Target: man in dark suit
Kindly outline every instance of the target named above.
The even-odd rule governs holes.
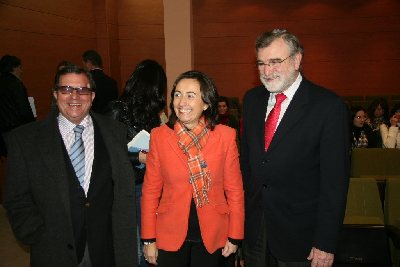
[[[243,121],[244,125],[241,146],[241,166],[244,179],[245,193],[245,239],[246,245],[245,254],[246,266],[252,267],[267,266],[332,266],[338,236],[343,220],[348,186],[349,166],[348,132],[347,113],[345,105],[337,95],[306,80],[299,71],[303,54],[303,49],[296,36],[284,30],[277,29],[260,35],[256,42],[257,65],[263,86],[256,87],[247,92],[244,98]]]
[[[5,145],[3,140],[3,136],[16,127],[35,120],[28,98],[27,90],[22,81],[22,72],[21,61],[18,57],[10,55],[4,55],[0,60],[0,120],[0,157],[7,155]]]
[[[21,242],[31,246],[31,266],[67,267],[100,266],[137,266],[137,257],[134,185],[134,174],[127,155],[125,126],[109,118],[89,112],[93,100],[95,96],[94,85],[89,73],[75,66],[68,66],[57,72],[54,94],[58,107],[45,120],[25,125],[12,131],[7,139],[9,154],[7,170],[4,204],[14,233]],[[77,128],[81,129],[80,136],[75,133]],[[75,147],[78,140],[81,144]]]
[[[85,68],[90,71],[91,74],[96,86],[96,97],[93,102],[92,111],[97,113],[104,114],[107,112],[107,108],[109,103],[114,100],[118,99],[118,89],[116,81],[110,77],[105,74],[102,69],[102,60],[100,55],[96,51],[92,50],[89,50],[83,53],[82,57]]]

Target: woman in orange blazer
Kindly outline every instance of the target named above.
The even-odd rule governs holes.
[[[150,140],[150,150],[147,156],[146,171],[142,192],[142,240],[144,244],[144,255],[148,262],[160,266],[189,267],[202,266],[223,266],[224,262],[223,257],[236,252],[238,243],[243,239],[244,219],[244,195],[236,142],[236,133],[234,129],[223,125],[216,125],[217,103],[218,94],[213,83],[205,74],[195,71],[189,71],[180,75],[175,82],[171,94],[171,115],[168,123],[152,130]]]

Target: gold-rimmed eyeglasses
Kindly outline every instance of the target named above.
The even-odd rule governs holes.
[[[283,59],[272,59],[265,63],[261,61],[257,61],[256,64],[258,68],[264,68],[266,66],[273,68],[280,66],[281,62],[282,63],[292,56],[293,55],[289,55],[289,56]]]

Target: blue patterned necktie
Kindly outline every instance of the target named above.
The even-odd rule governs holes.
[[[85,150],[82,137],[82,133],[84,129],[84,126],[80,125],[78,125],[73,128],[75,135],[75,141],[72,146],[70,150],[69,156],[77,177],[80,183],[81,187],[83,187],[85,172]]]

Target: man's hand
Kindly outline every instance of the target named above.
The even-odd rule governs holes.
[[[233,244],[228,240],[227,239],[225,246],[222,250],[222,255],[225,257],[227,257],[232,254],[236,252],[238,247],[238,246]]]
[[[156,246],[156,242],[155,242],[148,245],[144,245],[143,252],[144,252],[144,256],[145,260],[149,262],[151,264],[157,265],[158,250]]]
[[[307,259],[311,261],[311,267],[331,267],[333,263],[334,258],[334,254],[328,253],[320,250],[314,247],[313,247]]]

